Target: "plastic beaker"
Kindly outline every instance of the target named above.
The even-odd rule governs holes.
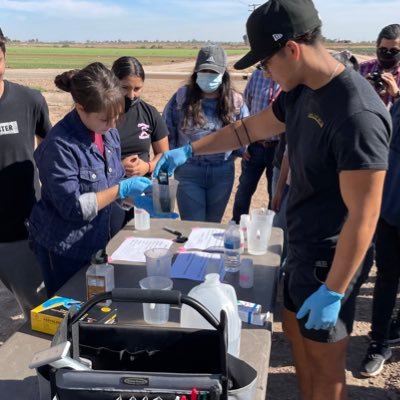
[[[153,179],[152,186],[152,190],[153,206],[155,213],[170,213],[174,212],[175,207],[176,195],[177,189],[179,182],[173,178],[169,178],[168,185],[160,184],[157,179]]]
[[[163,248],[153,248],[144,252],[146,260],[146,268],[147,276],[162,276],[170,279],[171,271],[171,265],[173,254],[169,249]]]
[[[146,230],[150,229],[150,214],[144,209],[136,207],[134,207],[134,225],[136,230]]]
[[[170,304],[143,303],[143,313],[145,322],[151,324],[163,324],[168,322],[169,316],[169,312]],[[169,278],[158,276],[151,276],[142,279],[139,282],[141,289],[150,290],[171,290],[173,285],[173,281]]]

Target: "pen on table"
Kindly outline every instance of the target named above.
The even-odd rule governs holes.
[[[191,393],[190,400],[197,400],[198,398],[198,390],[196,388],[192,388]]]

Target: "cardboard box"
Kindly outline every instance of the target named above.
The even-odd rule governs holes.
[[[79,308],[83,302],[68,298],[56,296],[46,301],[32,310],[31,311],[31,328],[34,330],[52,335],[55,334],[61,322],[72,306],[76,306]],[[96,305],[86,314],[81,319],[82,321],[91,322],[106,323],[110,324],[115,323],[117,312],[116,308],[112,308]]]
[[[254,313],[242,311],[239,310],[239,316],[242,321],[243,322],[254,325],[263,326],[268,318],[269,316],[269,312],[265,313]]]

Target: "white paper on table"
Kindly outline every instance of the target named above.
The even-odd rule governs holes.
[[[198,249],[202,250],[220,248],[223,252],[223,238],[225,230],[224,229],[210,228],[194,228],[191,232],[187,241],[184,246],[185,250],[194,249]]]
[[[118,261],[141,262],[146,262],[144,252],[149,249],[154,248],[164,248],[169,249],[173,243],[172,240],[165,239],[159,238],[148,238],[130,237],[125,239],[121,245],[115,250],[111,256],[111,261]]]
[[[204,281],[206,273],[218,273],[222,280],[224,276],[223,256],[220,254],[201,252],[182,252],[184,253],[179,253],[174,262],[171,269],[171,278],[179,278],[200,281]]]

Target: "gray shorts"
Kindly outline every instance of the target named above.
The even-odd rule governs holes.
[[[288,256],[288,261],[285,267],[284,288],[284,304],[285,308],[292,312],[297,313],[304,301],[324,283],[329,272],[333,257],[333,251],[332,254],[324,259],[319,258],[314,261],[307,261],[296,259],[292,256]],[[352,331],[355,314],[356,299],[360,288],[367,278],[370,269],[373,263],[373,248],[369,248],[365,258],[351,282],[345,294],[336,325],[329,330],[324,330],[306,329],[305,325],[308,319],[308,315],[298,321],[302,336],[308,339],[319,342],[337,342],[350,335]]]
[[[23,240],[14,242],[0,243],[0,279],[3,283],[14,295],[21,309],[24,314],[25,318],[29,318],[30,310],[40,304],[45,300],[45,293],[44,286],[41,291],[41,286],[43,281],[40,268],[34,254],[30,249],[28,240]]]

